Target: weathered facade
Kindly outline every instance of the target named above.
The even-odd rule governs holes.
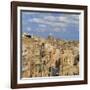
[[[36,37],[32,36],[34,37],[25,34],[24,36],[23,34],[22,41],[22,52],[21,69],[21,76],[22,78],[35,77],[41,77],[56,76],[73,75],[79,75],[79,42],[76,41],[72,42],[65,41],[54,39],[54,38],[49,36],[49,38],[45,39],[44,38]]]

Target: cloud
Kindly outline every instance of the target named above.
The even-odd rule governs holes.
[[[47,16],[46,17],[45,15],[44,20],[52,21],[55,21],[56,19],[56,17],[51,15]]]
[[[67,15],[67,23],[72,25],[72,24],[76,25],[79,24],[79,15]]]
[[[79,16],[78,15],[66,14],[62,14],[59,16],[46,16],[45,15],[44,20],[55,22],[57,22],[68,23],[72,22],[76,24],[76,22],[77,24],[79,20]]]
[[[61,16],[46,16],[45,15],[44,20],[55,22],[65,22],[67,19],[67,17],[63,15]]]
[[[46,20],[41,18],[34,18],[29,20],[29,22],[33,22],[38,24],[43,24],[43,26],[48,25],[53,27],[61,27],[62,26],[64,27],[66,23],[59,21]],[[42,26],[42,25],[41,26]]]
[[[41,28],[46,28],[46,25],[44,24],[39,24],[37,25]]]
[[[43,32],[47,31],[47,27],[51,28],[54,32],[58,32],[62,31],[66,32],[64,31],[68,30],[67,27],[72,27],[73,26],[77,27],[79,24],[79,15],[71,14],[62,14],[58,15],[60,14],[56,15],[52,14],[47,14],[49,15],[45,14],[45,15],[41,13],[38,14],[41,14],[37,17],[33,17],[27,20],[29,21],[26,22],[31,23],[32,23],[32,22],[36,24],[37,24],[37,25],[40,30],[37,30]],[[74,28],[73,30],[75,30]]]
[[[54,28],[53,31],[58,32],[63,31],[63,29],[58,28]]]
[[[23,12],[25,11],[22,12],[24,16],[25,14],[26,16],[29,15],[34,15],[39,13],[31,12]]]
[[[47,29],[42,29],[44,28],[40,29],[39,28],[35,30],[38,32],[47,32]]]
[[[27,31],[31,31],[31,28],[29,27],[26,28]]]

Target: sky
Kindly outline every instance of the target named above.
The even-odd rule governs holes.
[[[50,12],[34,11],[21,11],[21,19],[22,19],[21,21],[22,33],[29,33],[30,35],[34,35],[39,36],[45,38],[46,38],[50,35],[51,35],[56,38],[60,39],[69,40],[79,40],[79,16],[80,14],[73,13],[57,12]]]

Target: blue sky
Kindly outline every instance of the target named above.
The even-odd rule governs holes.
[[[56,12],[58,13],[54,12],[41,12],[37,11],[39,12],[31,11],[21,11],[22,15],[21,13],[22,17],[22,33],[24,32],[28,33],[32,35],[35,35],[40,36],[46,38],[50,35],[54,36],[56,38],[68,40],[79,40],[79,14],[74,14],[76,13],[70,14],[72,13]]]

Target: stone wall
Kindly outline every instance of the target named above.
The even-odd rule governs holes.
[[[56,76],[73,75],[79,75],[79,42],[77,41],[71,41],[59,40],[49,36],[50,37],[46,39],[38,37],[34,37],[34,36],[32,37],[28,35],[23,35],[22,40],[22,52],[21,69],[21,78],[36,77],[41,77]]]

